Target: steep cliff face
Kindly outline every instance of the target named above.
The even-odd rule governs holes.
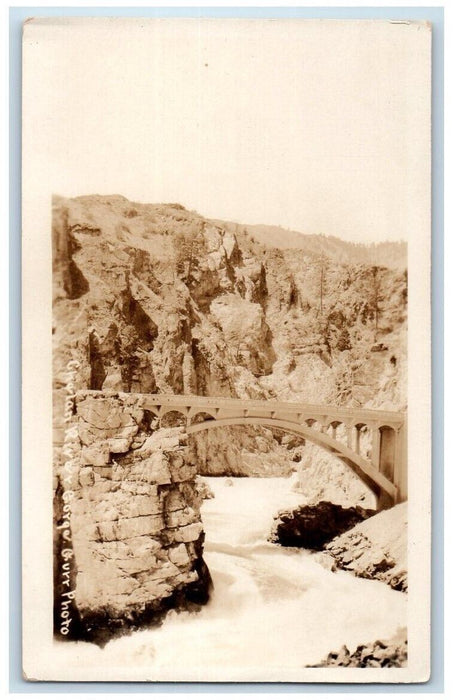
[[[176,204],[149,205],[133,203],[120,196],[91,196],[72,199],[54,198],[53,227],[54,277],[54,362],[55,440],[57,462],[62,433],[64,372],[68,361],[74,358],[80,362],[76,388],[136,392],[190,393],[256,398],[268,398],[401,408],[405,403],[406,273],[361,263],[348,264],[309,249],[287,250],[266,247],[252,238],[243,227],[222,226]],[[232,428],[199,434],[194,444],[203,473],[257,473],[270,473],[287,459],[276,436],[265,429]]]
[[[111,636],[145,623],[157,623],[170,607],[185,608],[207,602],[211,583],[209,573],[202,557],[204,534],[200,511],[202,499],[196,480],[197,464],[183,428],[157,429],[150,434],[150,415],[128,394],[79,392],[75,404],[76,413],[73,419],[74,459],[70,465],[66,464],[55,495],[56,537],[54,552],[55,596],[55,632],[61,639],[68,635],[104,644]]]

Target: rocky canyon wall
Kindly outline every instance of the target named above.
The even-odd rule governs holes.
[[[76,399],[74,454],[72,462],[71,490],[65,488],[64,469],[60,472],[55,497],[57,514],[55,552],[55,611],[56,633],[61,636],[69,634],[101,643],[117,632],[144,622],[155,622],[168,608],[206,603],[211,579],[202,557],[204,534],[200,516],[201,497],[195,483],[197,469],[183,429],[173,428],[150,431],[150,417],[131,396],[112,393],[104,395],[79,394]],[[72,624],[66,624],[72,614]],[[63,535],[70,530],[70,538]],[[70,506],[63,511],[64,503]]]
[[[244,226],[233,226],[207,219],[177,204],[141,204],[119,196],[89,196],[70,199],[55,197],[53,224],[54,306],[54,410],[55,462],[59,463],[63,431],[64,374],[68,362],[73,358],[80,364],[75,388],[127,392],[184,393],[362,406],[400,410],[406,405],[406,305],[407,281],[405,271],[370,264],[372,250],[348,246],[343,250],[339,240],[334,248],[320,237],[316,244],[300,235],[300,249],[287,250],[257,241]],[[203,474],[281,474],[283,454],[272,431],[239,428],[201,433],[193,443]],[[317,493],[326,481],[319,478],[319,451],[306,445],[303,479],[306,492]],[[332,456],[327,457],[346,494],[363,493],[351,471]]]

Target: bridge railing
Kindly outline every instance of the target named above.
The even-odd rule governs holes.
[[[151,405],[171,405],[177,407],[206,407],[233,408],[240,407],[251,410],[267,410],[298,414],[311,414],[321,416],[336,416],[341,417],[346,421],[360,417],[368,421],[382,420],[388,420],[394,423],[405,423],[405,414],[401,412],[356,407],[345,407],[333,405],[292,402],[284,402],[274,399],[259,400],[253,399],[244,399],[225,397],[214,397],[195,395],[161,394],[145,394],[121,392],[105,392],[93,390],[80,390],[76,396],[98,395],[128,397],[134,396]]]

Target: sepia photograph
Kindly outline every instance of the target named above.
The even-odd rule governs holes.
[[[28,680],[104,681],[421,682],[429,679],[430,531],[430,174],[431,26],[424,21],[259,19],[37,18],[25,21],[23,38],[24,452],[23,488],[24,674]]]

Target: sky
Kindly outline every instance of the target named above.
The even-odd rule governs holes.
[[[206,216],[249,224],[273,224],[307,233],[323,233],[358,242],[409,239],[414,217],[414,204],[426,189],[429,160],[429,67],[430,33],[425,25],[384,22],[347,22],[308,20],[82,20],[39,20],[28,24],[25,33],[24,77],[25,87],[24,119],[37,125],[28,131],[39,172],[54,193],[69,197],[85,194],[119,194],[140,202],[177,202]]]

